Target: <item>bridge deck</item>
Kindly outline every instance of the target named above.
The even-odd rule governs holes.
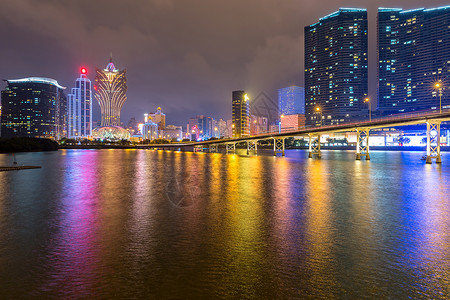
[[[443,122],[446,121],[450,121],[450,110],[447,110],[441,113],[422,113],[403,115],[378,119],[370,121],[353,123],[348,123],[337,125],[333,125],[307,128],[299,130],[286,131],[279,133],[270,133],[238,138],[220,139],[196,142],[177,143],[167,144],[151,144],[138,146],[138,148],[153,148],[170,147],[176,148],[190,146],[195,146],[230,143],[238,143],[257,140],[261,140],[277,138],[284,138],[300,136],[306,136],[309,134],[319,134],[354,131],[358,128],[367,128],[372,129],[412,125],[423,124],[430,120]]]

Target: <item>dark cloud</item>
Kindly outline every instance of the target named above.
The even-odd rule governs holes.
[[[122,121],[126,123],[131,116],[141,118],[144,111],[151,111],[160,105],[167,114],[170,123],[184,125],[189,117],[198,114],[204,114],[219,118],[231,118],[230,99],[232,89],[245,89],[253,95],[264,89],[270,97],[276,98],[276,89],[293,84],[303,85],[303,26],[316,22],[321,17],[342,7],[361,7],[369,9],[370,43],[370,68],[371,94],[375,94],[376,78],[376,11],[378,6],[407,8],[446,6],[446,1],[386,0],[319,0],[315,1],[305,0],[238,0],[219,1],[203,0],[37,0],[0,0],[0,78],[6,79],[34,76],[44,76],[53,78],[69,88],[73,87],[80,65],[87,66],[93,75],[94,67],[105,67],[112,51],[117,67],[128,69],[128,99],[122,112]]]

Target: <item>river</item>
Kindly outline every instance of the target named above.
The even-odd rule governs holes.
[[[426,165],[420,152],[371,152],[371,161],[356,161],[354,151],[323,151],[321,159],[308,159],[306,150],[287,150],[286,157],[233,155],[143,150],[62,150],[55,152],[25,153],[16,154],[19,164],[43,166],[39,169],[0,173],[0,293],[2,299],[35,298],[151,299],[222,298],[277,299],[296,298],[450,298],[450,155],[443,154],[443,165]],[[0,154],[0,166],[12,163],[11,155]]]

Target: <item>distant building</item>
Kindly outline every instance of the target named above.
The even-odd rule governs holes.
[[[367,11],[363,9],[352,9],[342,8],[335,12],[322,18],[316,23],[305,27],[305,108],[306,124],[310,126],[317,126],[321,124],[321,117],[324,125],[339,124],[368,114],[368,105],[363,101],[368,91],[368,34]],[[317,108],[321,109],[318,114]]]
[[[207,117],[203,115],[199,115],[194,118],[190,118],[189,121],[189,126],[188,131],[191,131],[195,126],[198,131],[199,137],[201,139],[208,139],[212,137],[215,137],[215,120],[211,117]]]
[[[233,122],[232,126],[233,132],[232,137],[242,137],[250,135],[250,115],[249,98],[245,91],[232,91],[232,122]]]
[[[249,102],[250,106],[250,115],[254,116],[267,118],[269,124],[273,124],[276,123],[280,115],[279,110],[278,103],[277,99],[272,99],[266,92],[261,92],[255,96],[257,97],[251,97]]]
[[[218,132],[216,137],[220,138],[221,137],[226,137],[227,135],[227,122],[222,119],[218,119],[220,120],[217,120],[216,125]]]
[[[121,126],[120,117],[120,113],[124,103],[126,100],[127,85],[126,70],[120,70],[116,69],[111,57],[109,62],[105,69],[97,69],[95,81],[96,84],[94,88],[96,92],[95,96],[101,108],[101,126]]]
[[[161,107],[158,107],[155,113],[149,113],[148,115],[152,120],[154,123],[158,124],[158,129],[160,130],[164,130],[166,125],[166,115],[162,112]]]
[[[280,120],[281,131],[285,131],[298,130],[304,128],[305,128],[305,119],[306,121],[304,114],[294,114],[292,115],[282,115]]]
[[[233,135],[233,120],[227,120],[226,123],[226,132],[225,137],[227,138],[231,138]]]
[[[305,114],[305,91],[303,87],[293,86],[288,87],[284,88],[278,90],[278,100],[279,114],[282,115]]]
[[[280,128],[281,130],[279,123],[278,125],[272,124],[274,125],[270,125],[269,128],[269,132],[272,133],[276,133],[280,132]]]
[[[168,125],[167,125],[164,130],[161,131],[159,135],[163,138],[170,140],[179,141],[183,139],[183,137],[182,126]]]
[[[269,125],[267,117],[263,117],[252,115],[251,114],[250,123],[250,135],[255,135],[265,133],[267,133],[269,128]]]
[[[143,124],[142,128],[142,132],[143,140],[150,140],[150,141],[158,138],[158,125],[150,120],[149,120]]]
[[[68,95],[67,109],[68,115],[67,117],[68,121],[68,137],[72,138],[92,136],[92,98],[91,81],[87,77],[87,68],[81,68],[79,78],[77,78],[75,88],[72,88],[71,94]]]
[[[397,113],[419,110],[425,110],[435,108],[439,109],[439,92],[433,88],[433,84],[440,79],[449,89],[450,77],[450,6],[427,9],[421,8],[407,11],[396,8],[379,8],[378,13],[378,109],[386,114]],[[443,106],[450,107],[450,97],[442,97]]]
[[[7,80],[7,86],[5,90],[1,92],[2,113],[1,118],[1,129],[2,137],[42,137],[56,139],[60,139],[67,135],[67,115],[66,110],[67,100],[64,91],[65,87],[60,86],[56,80],[47,78],[34,77],[15,80]]]
[[[126,128],[130,133],[132,136],[136,134],[140,134],[139,125],[139,124],[134,116],[129,121],[126,127]]]
[[[197,126],[198,125],[192,125],[194,126],[189,126],[190,131],[188,131],[189,133],[189,138],[191,141],[195,141],[200,140],[200,131]]]

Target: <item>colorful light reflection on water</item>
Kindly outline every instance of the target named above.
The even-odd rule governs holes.
[[[421,153],[405,152],[372,152],[372,161],[354,161],[354,153],[342,151],[324,151],[322,160],[308,159],[305,151],[288,151],[287,157],[231,155],[136,150],[65,150],[60,152],[17,154],[18,162],[43,165],[42,169],[0,173],[0,291],[4,298],[40,297],[79,298],[199,298],[302,298],[309,297],[444,298],[450,296],[450,170],[444,157],[443,165],[426,165],[420,159]],[[0,155],[0,165],[11,159],[6,155]]]

